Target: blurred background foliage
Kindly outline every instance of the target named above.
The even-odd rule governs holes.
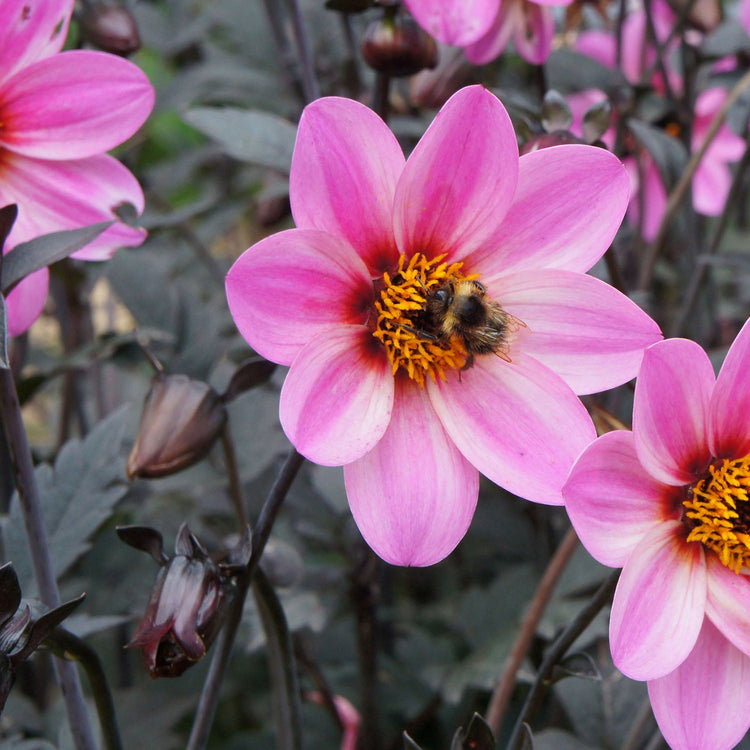
[[[168,374],[184,374],[224,392],[241,363],[253,354],[238,334],[227,309],[222,278],[232,262],[257,239],[293,225],[288,205],[288,175],[298,118],[308,96],[287,2],[251,0],[142,0],[128,7],[137,22],[142,47],[130,58],[145,70],[157,91],[156,107],[146,125],[115,154],[139,177],[146,194],[148,241],[103,263],[64,261],[53,266],[52,292],[45,315],[10,348],[51,536],[52,553],[64,600],[88,594],[65,626],[98,649],[111,685],[125,747],[179,748],[185,745],[209,660],[204,659],[177,680],[150,680],[137,649],[124,649],[147,603],[157,569],[153,562],[117,540],[117,524],[152,526],[162,532],[169,550],[183,520],[211,553],[234,545],[238,531],[227,479],[226,457],[217,444],[200,463],[168,477],[127,481],[125,460],[134,443],[142,404],[154,373],[141,348],[151,351]],[[395,750],[404,746],[404,729],[421,748],[448,748],[457,727],[467,726],[474,711],[484,714],[531,599],[568,526],[564,510],[522,502],[484,480],[470,532],[447,561],[428,569],[399,569],[380,562],[363,542],[348,511],[341,470],[304,465],[287,497],[260,565],[281,601],[292,636],[301,689],[305,747],[340,747],[342,731],[330,706],[330,696],[346,696],[364,717],[359,750]],[[389,121],[408,154],[437,108],[457,86],[480,80],[496,92],[510,112],[523,144],[549,131],[551,88],[562,96],[593,86],[628,104],[633,136],[652,154],[670,188],[688,161],[688,148],[661,128],[668,104],[647,87],[631,87],[622,76],[573,50],[574,26],[561,33],[544,68],[530,66],[510,51],[489,66],[474,68],[444,47],[438,69],[391,81]],[[653,315],[665,332],[686,335],[709,349],[717,364],[750,310],[747,175],[738,174],[734,205],[719,219],[700,217],[684,202],[674,217],[646,288],[638,283],[647,244],[639,238],[637,224],[625,224],[612,249],[623,288]],[[542,750],[658,748],[645,686],[622,677],[610,664],[606,611],[598,615],[573,647],[589,655],[593,668],[575,668],[553,686],[533,723],[533,747]],[[247,602],[209,745],[216,750],[273,748],[273,695],[263,626],[253,596]],[[285,368],[277,368],[227,403],[228,423],[252,523],[290,447],[278,424],[278,399]],[[343,14],[318,0],[301,2],[319,92],[373,101],[377,78],[360,56],[359,40],[383,8]],[[0,749],[72,748],[59,699],[50,686],[50,657],[42,651],[21,668],[0,722]],[[546,647],[585,604],[609,573],[579,548],[566,567],[533,636],[497,740],[503,746]],[[728,4],[721,24],[706,29],[693,51],[692,84],[709,74],[728,88],[747,70],[750,42]],[[13,561],[26,600],[34,600],[35,587],[4,449],[0,452],[3,556]],[[633,387],[584,399],[604,430],[618,418],[628,425]],[[744,94],[728,117],[734,132],[746,134],[750,95]],[[575,3],[577,25],[601,25],[595,4]],[[727,55],[738,58],[734,71],[710,74],[703,64]],[[73,24],[69,46],[85,43],[79,24]],[[592,272],[611,281],[612,268],[602,262]]]

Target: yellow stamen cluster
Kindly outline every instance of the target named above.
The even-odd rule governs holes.
[[[686,510],[685,515],[693,527],[686,541],[698,541],[717,553],[722,564],[738,573],[742,567],[750,565],[750,505],[748,494],[750,490],[750,455],[734,460],[725,459],[709,467],[709,475],[695,484],[683,504]]]
[[[447,342],[434,337],[434,332],[427,332],[422,329],[427,294],[447,282],[475,278],[460,274],[461,262],[450,264],[444,262],[445,254],[429,259],[417,252],[408,261],[402,253],[396,272],[383,274],[383,286],[379,300],[375,302],[377,317],[373,336],[382,342],[392,365],[393,375],[401,368],[420,386],[424,386],[426,374],[436,383],[438,377],[446,379],[445,370],[460,369],[466,364],[467,353],[462,340],[455,336]]]

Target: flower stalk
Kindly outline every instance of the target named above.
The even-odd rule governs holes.
[[[7,369],[0,369],[0,421],[4,428],[12,461],[16,488],[25,526],[33,568],[42,601],[51,609],[60,606],[61,602],[53,570],[29,445],[23,424],[20,406],[11,371]],[[58,681],[61,689],[76,750],[96,750],[96,745],[86,709],[81,685],[75,664],[57,658],[54,663]]]
[[[252,553],[245,569],[237,578],[237,590],[234,598],[230,604],[226,621],[218,637],[213,658],[202,690],[186,750],[203,750],[206,746],[218,702],[221,687],[242,614],[244,604],[253,576],[271,532],[276,517],[283,501],[304,460],[296,450],[292,450],[282,467],[261,509],[252,537]]]

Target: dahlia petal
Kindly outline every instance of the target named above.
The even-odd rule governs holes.
[[[562,487],[577,456],[596,437],[593,423],[580,401],[563,381],[543,365],[521,353],[515,353],[510,363],[491,355],[478,356],[473,367],[446,382],[428,383],[428,394],[445,429],[463,455],[483,474],[512,493],[536,502],[555,505],[563,504]]]
[[[497,14],[500,4],[499,0],[403,0],[409,11],[422,28],[443,44],[464,47],[476,41],[484,35]]]
[[[586,448],[576,462],[563,488],[563,495],[567,512],[582,543],[593,557],[603,564],[612,567],[622,567],[643,537],[652,529],[674,516],[671,500],[674,489],[656,481],[643,469],[636,455],[632,432],[615,431],[603,435]]]
[[[719,373],[711,399],[709,420],[710,430],[709,438],[712,455],[724,458],[739,458],[750,454],[750,432],[747,419],[750,412],[750,381],[747,375],[750,364],[750,319],[744,325],[729,350]]]
[[[145,74],[133,63],[111,54],[85,50],[76,50],[55,55],[38,61],[21,70],[5,83],[0,94],[0,118],[4,122],[0,134],[0,145],[27,156],[49,159],[74,159],[88,157],[110,149],[126,140],[141,126],[153,107],[154,91]]]
[[[281,364],[289,365],[302,347],[323,329],[333,324],[356,324],[365,322],[364,312],[372,300],[372,284],[365,264],[346,241],[322,231],[306,229],[292,229],[275,234],[259,242],[240,256],[227,274],[226,289],[229,307],[239,331],[252,347],[264,357]]]
[[[504,50],[512,35],[514,28],[523,21],[521,2],[517,0],[502,0],[496,16],[492,24],[484,35],[475,42],[465,47],[464,52],[469,61],[477,65],[483,65],[497,58]]]
[[[696,211],[707,216],[719,216],[724,209],[732,181],[732,175],[728,165],[720,161],[711,159],[707,153],[696,170],[693,181],[693,205]]]
[[[536,270],[517,273],[499,280],[493,293],[507,312],[525,323],[528,331],[523,340],[523,351],[554,371],[578,394],[593,393],[617,386],[637,375],[644,349],[662,338],[658,325],[631,300],[609,285],[591,276],[555,269]]]
[[[516,271],[537,268],[555,268],[585,272],[600,258],[611,242],[622,220],[628,203],[629,181],[622,164],[614,155],[602,149],[583,145],[561,145],[521,156],[518,183],[513,203],[498,230],[466,257],[466,267],[481,273],[486,282]]]
[[[664,676],[678,667],[692,650],[701,628],[706,604],[706,573],[702,545],[685,543],[682,523],[676,520],[663,522],[646,534],[626,562],[619,580],[613,601],[610,622],[610,643],[614,663],[625,675],[638,680],[649,680]]]
[[[394,204],[394,229],[397,243],[401,251],[420,251],[430,256],[449,253],[452,260],[459,260],[475,245],[484,241],[497,229],[513,198],[518,175],[518,152],[515,135],[509,116],[497,97],[482,87],[477,85],[463,88],[451,97],[437,115],[409,158],[397,186]]]
[[[591,30],[585,30],[579,33],[576,39],[575,46],[578,52],[591,58],[599,62],[606,67],[613,68],[616,66],[616,44],[614,36],[610,32],[602,30],[593,29]]]
[[[748,612],[750,612],[750,579],[747,574],[736,574],[721,563],[715,554],[707,554],[708,594],[706,613],[713,623],[735,646],[746,654],[750,656],[750,630],[748,626]]]
[[[316,101],[306,107],[301,118],[292,163],[290,179],[290,199],[295,222],[298,227],[320,229],[348,240],[373,272],[382,271],[398,258],[392,227],[392,206],[397,182],[405,163],[404,156],[394,135],[376,114],[360,103],[345,98],[327,97]]]
[[[551,8],[547,7],[542,3],[528,2],[523,5],[522,24],[514,29],[513,39],[516,52],[525,60],[534,65],[542,65],[548,58],[551,52],[555,31],[555,23]]]
[[[46,300],[49,284],[49,272],[47,268],[42,268],[23,279],[13,288],[6,298],[8,332],[10,336],[17,336],[27,331],[41,314]]]
[[[365,540],[385,560],[394,565],[415,566],[433,565],[446,557],[463,537],[470,524],[476,506],[479,484],[478,472],[455,447],[441,425],[424,390],[405,378],[396,380],[393,412],[386,432],[372,451],[344,468],[347,493],[354,518]]]
[[[0,186],[0,203],[18,203],[19,215],[8,241],[13,245],[50,232],[76,228],[115,218],[113,211],[120,204],[131,203],[139,214],[144,208],[144,197],[139,183],[129,170],[113,157],[103,154],[79,160],[53,161],[32,158],[6,153],[4,157],[3,182]],[[146,231],[118,222],[73,256],[85,260],[102,260],[110,257],[119,247],[140,245],[146,237]]]
[[[659,727],[669,746],[675,750],[730,750],[738,744],[750,727],[750,658],[735,648],[706,618],[695,646],[683,663],[671,673],[648,683],[649,698]]]
[[[666,209],[667,199],[666,190],[657,166],[649,156],[641,154],[642,186],[639,182],[639,165],[635,158],[625,158],[624,163],[631,180],[632,198],[628,206],[627,212],[629,221],[633,224],[640,227],[640,232],[645,240],[652,241],[656,236]],[[643,211],[643,218],[641,222],[641,207]],[[642,193],[642,197],[637,194],[640,189]]]
[[[703,349],[694,342],[683,339],[670,339],[654,344],[646,350],[636,385],[633,412],[633,429],[638,456],[645,469],[658,480],[673,485],[689,484],[706,469],[710,456],[707,438],[708,408],[715,379],[713,368]]]
[[[71,16],[73,11],[74,0],[3,0],[0,4],[0,16],[3,20],[0,30],[0,84],[16,71],[39,59],[55,54],[61,49],[65,41]]]
[[[393,405],[394,385],[390,362],[381,347],[373,346],[374,338],[365,326],[339,326],[328,328],[302,348],[292,365],[282,388],[280,399],[280,421],[287,436],[300,453],[315,463],[331,466],[351,463],[371,450],[381,438],[388,425]]]

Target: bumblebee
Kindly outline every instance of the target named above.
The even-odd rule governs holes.
[[[440,343],[447,343],[456,336],[461,339],[468,354],[463,369],[468,369],[473,365],[474,355],[493,353],[505,359],[507,355],[504,348],[508,339],[508,335],[522,323],[502,309],[499,304],[487,296],[485,286],[476,280],[447,281],[432,290],[425,290],[425,305],[419,328],[420,335]]]

